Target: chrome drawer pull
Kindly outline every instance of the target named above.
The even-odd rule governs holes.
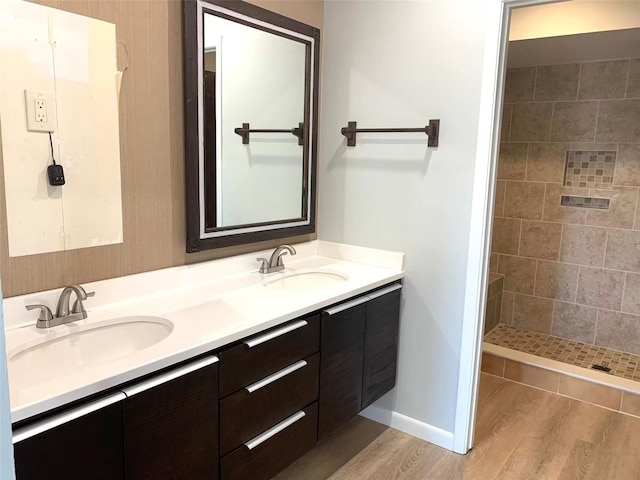
[[[380,290],[372,293],[373,294],[368,295],[369,299],[372,300],[393,292],[402,289],[402,285],[400,284],[396,284]]]
[[[269,439],[287,428],[295,423],[307,415],[304,411],[299,411],[290,417],[284,420],[265,432],[255,437],[251,440],[244,444],[250,451]]]
[[[188,374],[205,367],[216,363],[219,361],[218,357],[213,356],[209,356],[193,362],[181,367],[150,379],[122,389],[122,391],[128,397],[138,394],[155,387]]]
[[[370,300],[368,296],[364,296],[347,302],[325,310],[322,312],[329,315],[333,315],[354,307],[358,306],[365,303]]]
[[[12,443],[14,444],[30,438],[89,414],[97,411],[115,403],[123,401],[126,397],[121,391],[93,402],[74,409],[37,422],[33,424],[14,430],[12,438]]]
[[[258,381],[244,388],[250,393],[252,393],[260,389],[306,366],[308,362],[302,360],[285,368]]]
[[[256,337],[247,340],[242,343],[246,344],[250,348],[266,342],[270,340],[285,334],[302,327],[303,327],[309,324],[305,319],[301,321],[295,322],[288,325],[279,329],[274,330],[266,334]]]

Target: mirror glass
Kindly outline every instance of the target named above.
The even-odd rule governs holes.
[[[220,2],[214,1],[185,2],[185,86],[186,90],[187,252],[314,232],[315,201],[313,197],[316,127],[318,30],[243,2]]]
[[[205,227],[207,231],[218,228],[303,218],[304,147],[294,133],[304,121],[306,44],[208,13],[204,14],[204,97],[203,114],[205,146],[204,174],[206,181]],[[282,130],[274,132],[249,132],[249,143],[235,131],[248,123],[250,130]]]

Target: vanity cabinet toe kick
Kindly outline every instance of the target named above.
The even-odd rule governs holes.
[[[314,447],[317,441],[341,426],[395,386],[401,285],[394,283],[353,299],[247,338],[221,350],[136,382],[131,383],[84,404],[49,416],[40,416],[34,423],[21,422],[13,432],[17,480],[121,480],[174,479],[267,480]]]

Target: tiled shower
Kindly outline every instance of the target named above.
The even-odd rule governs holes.
[[[485,333],[493,329],[493,337],[503,336],[507,330],[542,351],[551,345],[562,345],[548,358],[571,359],[574,365],[616,359],[615,368],[626,378],[634,377],[636,365],[628,363],[640,350],[640,58],[508,69],[506,81],[490,271],[494,281],[502,284],[501,293],[495,285],[491,292],[494,299],[500,293],[500,303],[489,301]],[[546,335],[569,340],[560,344]]]

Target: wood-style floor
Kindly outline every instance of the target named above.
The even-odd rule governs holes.
[[[317,447],[277,476],[276,480],[414,480],[465,479],[492,480],[549,479],[640,480],[640,419],[488,375],[482,374],[480,389],[475,446],[467,456],[457,455],[416,438],[359,417],[321,443]]]

